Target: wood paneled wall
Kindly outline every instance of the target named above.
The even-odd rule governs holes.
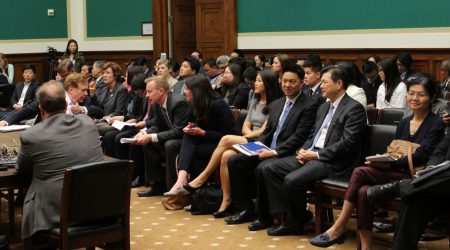
[[[279,50],[244,50],[246,59],[253,60],[254,56],[258,54],[264,54],[268,58],[273,55],[283,53],[288,54],[289,58],[297,59],[300,56],[310,53],[316,53],[320,55],[324,64],[326,65],[338,61],[346,60],[355,62],[360,69],[362,67],[363,61],[373,54],[378,54],[382,59],[388,57],[395,57],[401,49],[324,49],[310,50],[288,49],[281,49]],[[437,80],[443,80],[439,70],[441,61],[450,58],[450,49],[409,49],[404,51],[411,53],[414,61],[412,67],[414,71],[430,73],[435,76]]]

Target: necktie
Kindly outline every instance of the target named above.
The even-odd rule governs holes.
[[[317,132],[317,133],[314,138],[313,142],[309,150],[313,149],[315,145],[320,137],[322,131],[324,127],[328,125],[330,122],[333,116],[333,113],[334,107],[330,102],[330,107],[328,112],[321,126]]]
[[[289,101],[288,102],[285,106],[284,110],[279,121],[275,132],[274,133],[270,147],[271,149],[275,149],[276,148],[276,144],[277,138],[290,111],[293,105],[293,102]]]
[[[149,101],[147,101],[147,107],[145,111],[146,113],[143,119],[143,121],[146,121],[148,119],[151,106],[151,102]]]
[[[309,97],[311,97],[313,95],[313,91],[310,87],[309,93]]]
[[[162,111],[164,116],[167,121],[168,126],[171,128],[173,127],[167,112],[167,109],[161,106],[161,111]]]

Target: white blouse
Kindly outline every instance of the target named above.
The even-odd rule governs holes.
[[[402,82],[400,82],[394,91],[389,103],[385,100],[386,92],[386,87],[384,81],[379,87],[377,93],[376,108],[378,109],[391,108],[405,108],[406,106],[406,101],[407,89],[406,85]]]
[[[367,99],[365,93],[363,89],[353,84],[351,84],[347,87],[346,91],[347,95],[359,102],[363,105],[366,110],[367,108]]]

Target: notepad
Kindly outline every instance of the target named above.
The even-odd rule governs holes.
[[[8,132],[24,130],[32,126],[28,125],[11,125],[9,126],[0,127],[0,132]]]
[[[122,144],[126,144],[135,143],[137,140],[134,138],[121,138],[120,141]]]
[[[117,120],[113,122],[111,126],[119,130],[121,130],[124,128],[122,127],[129,126],[136,126],[136,123],[130,123],[128,122],[118,121]]]
[[[240,144],[237,144],[233,145],[233,149],[234,148],[238,151],[248,156],[254,156],[259,155],[259,151],[263,149],[271,150],[271,149],[262,143],[257,141],[258,142],[252,142]]]
[[[366,161],[377,162],[392,162],[396,161],[396,159],[387,153],[383,154],[379,154],[371,156],[366,157]]]

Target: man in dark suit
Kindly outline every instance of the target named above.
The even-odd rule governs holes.
[[[321,86],[323,97],[330,100],[319,107],[313,132],[299,150],[295,156],[289,156],[260,165],[257,170],[258,188],[258,205],[257,205],[259,220],[250,225],[250,229],[264,229],[271,225],[270,215],[274,213],[285,213],[286,217],[282,225],[268,230],[268,234],[272,236],[303,234],[303,223],[312,218],[306,210],[306,198],[307,186],[318,180],[334,176],[348,176],[359,161],[360,142],[366,126],[365,108],[358,102],[346,95],[346,89],[348,85],[347,78],[344,70],[337,66],[329,66],[322,70],[322,81]]]
[[[93,66],[91,74],[92,74],[92,79],[90,83],[89,82],[89,87],[91,96],[95,95],[99,97],[103,89],[106,85],[103,81],[103,67],[105,63],[104,61],[98,60],[93,63]]]
[[[320,56],[316,54],[309,54],[304,62],[303,67],[305,74],[305,78],[304,82],[305,84],[302,90],[307,96],[315,101],[319,105],[323,103],[326,99],[322,96],[321,87],[320,89],[321,81],[321,73],[322,65]]]
[[[179,80],[174,86],[172,92],[177,94],[184,95],[183,91],[184,89],[184,79],[189,78],[187,77],[193,76],[199,73],[201,66],[200,62],[195,58],[190,56],[189,56],[184,59],[184,60],[181,65],[180,69]]]
[[[16,167],[19,173],[32,173],[32,180],[24,201],[22,223],[22,235],[24,239],[32,236],[35,232],[58,227],[61,195],[64,171],[67,167],[103,160],[101,145],[96,126],[90,118],[84,115],[74,116],[65,113],[67,105],[65,91],[58,81],[50,81],[42,85],[36,95],[43,118],[43,122],[24,131],[21,136],[21,149],[17,160]]]
[[[301,90],[303,85],[304,71],[297,65],[283,69],[282,84],[282,89],[286,97],[281,98],[271,103],[269,107],[269,114],[266,127],[264,131],[257,140],[272,148],[269,150],[262,150],[258,156],[253,157],[249,157],[243,154],[238,154],[230,158],[228,162],[228,166],[230,178],[232,203],[236,204],[240,204],[244,206],[244,210],[237,215],[225,219],[228,224],[237,224],[252,221],[254,217],[254,207],[251,194],[252,187],[249,175],[258,165],[262,161],[272,161],[276,159],[294,154],[295,150],[305,142],[310,132],[315,119],[317,107],[316,103],[308,98]]]
[[[22,108],[24,103],[27,103],[34,100],[35,95],[38,84],[35,80],[36,68],[33,64],[26,64],[22,70],[23,74],[24,81],[16,84],[16,87],[10,100],[10,110],[17,110]]]
[[[177,181],[176,164],[176,156],[178,155],[181,145],[181,141],[183,134],[182,130],[188,123],[191,118],[191,108],[189,104],[182,96],[170,92],[168,81],[160,77],[153,77],[147,83],[146,89],[148,101],[152,103],[151,113],[146,125],[146,130],[137,134],[135,137],[137,145],[143,145],[146,173],[147,178],[153,187],[148,191],[138,192],[138,197],[145,197],[159,195],[163,194],[167,188],[172,186]],[[164,150],[166,155],[166,168],[167,178],[165,178],[164,169],[161,165],[161,151]],[[131,147],[130,151],[136,151],[135,147]]]
[[[411,179],[407,179],[382,185],[372,186],[367,191],[367,196],[370,201],[376,203],[400,196],[402,200],[401,207],[397,222],[394,240],[393,249],[417,249],[417,244],[429,221],[441,213],[450,211],[450,168],[445,171],[435,175],[421,184],[413,184]],[[437,165],[445,161],[450,160],[450,134],[447,134],[433,153],[426,166]]]

